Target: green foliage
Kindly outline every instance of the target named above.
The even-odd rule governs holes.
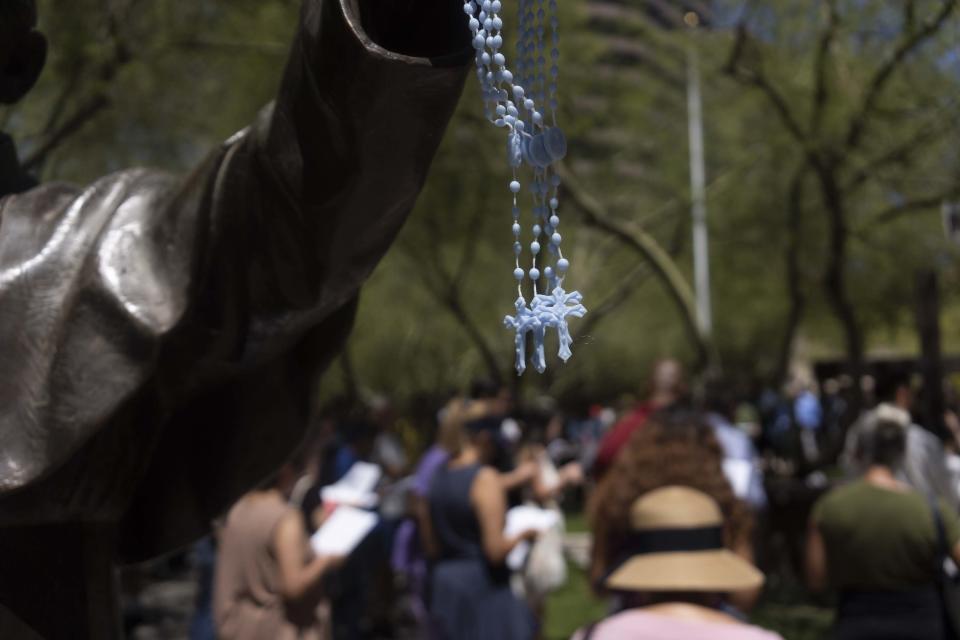
[[[616,224],[648,233],[671,255],[682,275],[691,280],[686,104],[686,52],[692,38],[702,59],[716,347],[726,370],[747,378],[775,372],[789,304],[786,285],[787,205],[791,179],[808,148],[788,132],[761,93],[734,81],[725,70],[735,38],[727,27],[695,33],[658,28],[635,3],[604,3],[608,16],[590,1],[562,3],[561,119],[572,141],[567,166]],[[87,107],[101,105],[38,164],[44,179],[84,182],[129,165],[151,165],[184,172],[221,140],[248,123],[276,90],[299,8],[294,0],[61,2],[41,0],[42,26],[52,41],[50,65],[35,92],[23,105],[0,112],[0,124],[16,136],[27,158]],[[515,296],[511,255],[510,212],[503,132],[483,120],[475,79],[471,76],[420,201],[397,243],[366,288],[349,352],[355,384],[402,397],[461,386],[492,369],[512,381],[512,339],[501,323]],[[864,137],[841,176],[848,181],[864,168],[869,177],[849,195],[847,283],[870,348],[912,352],[913,271],[931,266],[941,271],[948,320],[958,315],[956,249],[944,240],[935,205],[896,213],[897,206],[938,193],[960,180],[960,64],[956,56],[960,19],[955,13],[937,34],[903,60],[880,95]],[[609,398],[638,387],[652,358],[670,353],[693,359],[695,352],[666,286],[622,240],[584,221],[579,210],[562,197],[564,243],[573,265],[567,288],[580,288],[593,315],[574,323],[575,358],[565,367],[552,358],[545,377],[529,372],[516,385],[527,393],[551,392],[570,398]],[[879,67],[903,39],[937,11],[940,1],[912,2],[913,15],[890,4],[837,1],[839,19],[822,76],[818,74],[818,45],[828,24],[825,1],[777,0],[764,3],[746,21],[754,36],[742,63],[768,76],[806,129],[815,115],[818,78],[825,78],[826,102],[812,144],[839,149]],[[843,342],[821,288],[828,254],[828,221],[812,174],[805,177],[799,252],[802,290],[808,300],[801,331],[804,355],[842,354]],[[870,163],[914,141],[916,148],[873,170]],[[960,345],[959,324],[945,321],[945,346]],[[347,384],[335,366],[325,385],[332,394]]]

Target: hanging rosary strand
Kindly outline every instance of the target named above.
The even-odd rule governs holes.
[[[512,222],[514,265],[513,275],[517,283],[516,314],[504,318],[505,327],[515,330],[516,368],[519,375],[526,369],[528,335],[533,341],[532,365],[539,372],[546,370],[545,341],[547,330],[556,329],[559,341],[558,356],[565,362],[572,356],[572,339],[568,326],[568,317],[580,318],[587,312],[579,292],[566,293],[562,285],[570,266],[561,249],[559,206],[560,179],[556,165],[566,154],[567,141],[557,122],[559,63],[559,25],[556,0],[543,0],[517,0],[516,75],[508,69],[503,51],[502,0],[465,0],[464,5],[476,52],[476,69],[487,119],[494,125],[507,130],[507,153],[512,175],[509,187],[512,197]],[[524,258],[521,183],[522,171],[525,166],[530,169],[529,191],[532,199],[532,239],[529,245],[530,268],[526,271],[521,265]],[[531,299],[527,302],[523,285],[529,280]],[[547,57],[547,27],[550,31],[549,68]]]

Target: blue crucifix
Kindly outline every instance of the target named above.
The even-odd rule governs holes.
[[[532,312],[538,316],[543,325],[558,329],[559,347],[558,355],[565,363],[572,355],[571,347],[573,340],[569,331],[567,317],[582,318],[588,311],[582,303],[582,295],[576,291],[567,294],[562,287],[558,286],[549,294],[537,294],[532,303]]]

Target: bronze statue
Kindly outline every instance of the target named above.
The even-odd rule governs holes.
[[[460,2],[450,0],[306,0],[278,99],[255,123],[226,142],[186,179],[140,168],[110,175],[83,189],[62,184],[45,185],[0,198],[0,637],[113,637],[117,633],[111,562],[138,562],[184,545],[207,531],[209,520],[278,467],[303,437],[312,382],[342,346],[350,330],[359,288],[388,248],[413,205],[462,88],[472,50]],[[0,0],[0,102],[13,103],[33,85],[47,51],[31,0]],[[27,186],[23,176],[7,176],[11,185]]]

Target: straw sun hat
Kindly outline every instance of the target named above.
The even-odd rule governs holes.
[[[608,588],[622,591],[723,593],[758,587],[764,582],[764,575],[749,563],[723,547],[723,516],[717,503],[704,493],[683,486],[670,486],[646,493],[633,503],[630,513],[631,532],[628,536],[623,555],[626,559],[614,569],[604,583]]]

